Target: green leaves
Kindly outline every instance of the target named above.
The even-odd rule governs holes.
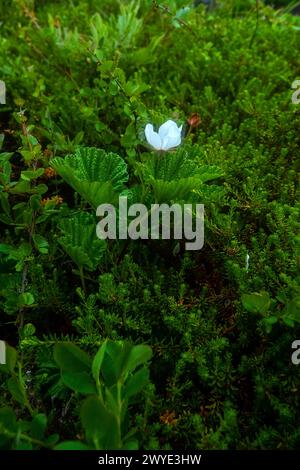
[[[46,239],[42,236],[38,234],[33,234],[32,238],[36,249],[42,254],[46,254],[48,253],[49,245]]]
[[[96,224],[93,217],[87,213],[82,212],[69,219],[62,219],[60,223],[60,227],[63,233],[63,236],[59,238],[59,242],[70,257],[79,268],[83,267],[91,271],[96,269],[106,249],[106,242],[97,238],[96,233]]]
[[[81,148],[75,154],[76,158],[72,164],[78,165],[77,169],[81,178],[91,182],[94,181],[98,181],[103,182],[110,181],[114,190],[119,191],[123,189],[123,186],[128,180],[127,166],[123,159],[116,154],[112,153],[107,153],[103,150],[94,148]]]
[[[46,437],[47,420],[47,416],[42,413],[35,414],[30,422],[23,420],[17,420],[16,415],[13,409],[9,407],[0,408],[0,449],[4,448],[5,449],[10,448],[14,450],[31,450],[43,447],[50,448],[55,445],[59,437],[56,433]]]
[[[31,412],[31,407],[27,396],[27,392],[23,375],[20,363],[17,362],[17,353],[15,349],[6,343],[6,363],[0,365],[0,373],[2,372],[10,376],[6,381],[7,387],[13,399],[23,406],[28,408]]]
[[[143,345],[133,346],[128,342],[121,341],[117,342],[108,342],[106,348],[106,360],[103,364],[103,373],[105,378],[108,383],[112,384],[120,380],[124,383],[129,375],[131,373],[139,366],[150,360],[152,353],[151,348]]]
[[[155,200],[159,203],[174,201],[188,200],[192,192],[200,189],[203,184],[209,181],[219,178],[223,174],[218,167],[205,165],[199,166],[195,158],[190,158],[188,152],[181,148],[173,152],[159,154],[156,152],[152,153],[143,164],[136,164],[136,168],[142,173],[146,183],[148,183],[153,191]]]
[[[242,297],[242,302],[245,309],[251,313],[257,313],[263,315],[267,313],[269,309],[271,304],[271,300],[268,293],[266,292],[259,292],[261,293],[243,294]]]
[[[75,386],[79,373],[83,377],[91,373],[97,385],[100,386],[100,378],[101,373],[109,386],[119,381],[125,382],[129,376],[140,366],[144,364],[150,360],[152,355],[151,348],[143,345],[133,346],[130,343],[122,341],[116,342],[106,340],[99,349],[93,360],[83,351],[74,344],[70,342],[61,342],[56,344],[54,350],[54,359],[60,368],[63,380],[66,382],[73,382],[72,385],[66,384],[75,391],[79,391],[80,384]],[[74,380],[69,378],[74,374]],[[92,393],[90,391],[82,393]],[[66,381],[63,379],[67,377]]]
[[[38,168],[38,169],[34,171],[32,170],[26,170],[21,172],[21,179],[25,181],[29,181],[34,180],[42,176],[44,172],[44,169],[42,168]]]
[[[190,159],[187,152],[183,148],[179,148],[175,151],[169,152],[164,152],[161,154],[154,152],[149,155],[145,164],[145,175],[147,175],[155,180],[170,181],[188,178],[196,174],[197,170],[197,165],[195,161]]]
[[[92,394],[96,393],[96,388],[94,383],[91,377],[85,370],[81,372],[62,372],[62,379],[65,385],[74,391],[84,394]]]
[[[19,295],[19,297],[18,304],[20,308],[28,306],[32,306],[34,303],[34,297],[31,293],[27,292]]]
[[[8,407],[2,407],[0,410],[0,448],[7,448],[10,440],[15,434],[17,431],[17,423],[16,416],[12,408]]]
[[[34,416],[32,421],[31,424],[31,436],[35,439],[39,439],[39,440],[43,439],[46,430],[47,424],[47,417],[44,413],[39,413]]]
[[[265,292],[259,292],[261,293],[243,294],[242,297],[242,302],[245,309],[249,312],[259,314],[263,316],[263,323],[266,327],[266,331],[269,332],[272,330],[272,326],[281,320],[286,325],[290,327],[294,327],[296,323],[300,323],[300,299],[296,297],[286,302],[284,307],[277,310],[274,314],[266,315],[271,311],[272,307],[276,302],[270,298],[269,294]]]
[[[20,271],[23,267],[25,261],[31,256],[32,250],[32,249],[29,243],[25,242],[23,242],[17,247],[10,245],[2,243],[0,245],[0,255],[1,253],[6,254],[8,258],[17,262],[15,267],[16,271]]]
[[[133,346],[130,350],[130,352],[127,358],[126,364],[123,364],[123,370],[127,374],[134,371],[137,367],[146,362],[149,361],[152,355],[152,352],[150,347],[142,345],[137,345],[139,346]]]
[[[54,352],[54,358],[61,370],[61,377],[64,384],[76,392],[84,394],[92,394],[96,392],[96,387],[90,375],[91,360],[87,354],[75,345],[71,343],[59,343],[55,345]]]
[[[130,445],[136,447],[136,441],[131,437],[129,442],[126,437],[127,411],[129,400],[134,396],[141,392],[149,380],[149,372],[146,366],[152,355],[151,349],[147,346],[141,345],[134,346],[124,341],[113,341],[105,340],[92,361],[89,356],[74,344],[65,342],[56,344],[54,350],[54,358],[60,369],[63,383],[75,392],[90,396],[83,402],[80,414],[82,425],[85,431],[86,440],[89,446],[98,449],[120,449]],[[67,443],[57,445],[58,450],[66,449]],[[76,447],[75,443],[70,443],[71,448]]]
[[[282,317],[285,324],[289,326],[294,327],[295,323],[300,323],[300,295],[288,301],[283,310],[283,312]]]
[[[291,83],[300,75],[299,32],[292,29],[300,20],[263,4],[287,4],[288,0],[259,1],[259,27],[257,32],[255,0],[208,1],[219,6],[210,12],[196,1],[113,1],[38,2],[30,1],[0,2],[0,78],[9,84],[7,105],[1,108],[0,146],[11,154],[0,154],[0,328],[22,354],[7,346],[8,363],[0,369],[0,404],[12,404],[16,412],[3,412],[13,427],[0,434],[0,448],[54,447],[47,441],[43,411],[48,411],[50,428],[59,430],[66,439],[56,449],[136,448],[138,435],[144,448],[174,448],[179,441],[183,448],[299,448],[299,369],[290,361],[290,344],[299,337],[299,279],[300,253],[295,235],[299,234],[299,106],[293,105]],[[149,208],[152,202],[205,203],[205,249],[198,253],[185,253],[183,243],[170,241],[96,242],[96,218],[76,215],[93,211],[102,201],[117,206],[118,195],[127,192],[129,204],[142,202]],[[183,123],[181,148],[164,154],[144,153],[143,141],[146,122],[158,123],[170,118]],[[53,365],[51,346],[61,338],[75,338],[80,354],[64,350]],[[131,339],[152,344],[156,352],[151,374],[156,388],[148,387],[150,349],[104,338]],[[192,112],[199,115],[197,127],[190,124]],[[135,400],[146,398],[147,406],[134,405]],[[48,168],[52,158],[59,175]],[[83,290],[79,289],[78,269],[83,281]],[[88,355],[88,364],[81,360],[81,352]],[[93,410],[104,423],[93,420]],[[245,293],[242,306],[239,292]],[[248,44],[256,31],[252,47]],[[216,180],[224,174],[222,185]]]
[[[123,398],[126,400],[142,391],[145,386],[149,381],[149,372],[147,368],[142,368],[130,377],[128,379],[125,386],[124,387],[123,394]]]
[[[66,371],[71,372],[75,372],[89,371],[91,364],[91,360],[89,356],[83,351],[74,344],[69,342],[62,342],[56,344],[54,350],[54,358],[57,363],[60,367],[62,372]]]
[[[10,392],[13,398],[14,399],[22,405],[26,405],[26,392],[23,380],[18,380],[20,379],[16,376],[15,376],[8,379],[7,384],[8,389]]]
[[[0,408],[0,434],[1,434],[6,430],[11,431],[13,432],[16,428],[16,417],[14,412],[11,408],[7,407],[2,407],[4,408]]]
[[[87,441],[93,445],[95,449],[101,450],[104,449],[109,449],[113,450],[121,447],[120,438],[120,429],[118,425],[118,420],[116,416],[106,408],[98,396],[91,396],[83,404],[80,415],[83,427],[84,428]]]
[[[70,186],[76,191],[96,209],[101,203],[113,203],[117,201],[117,193],[122,190],[123,186],[128,180],[127,166],[123,159],[116,154],[112,153],[107,153],[103,150],[95,148],[78,148],[74,155],[69,155],[64,158],[56,157],[51,160],[51,165]]]
[[[8,214],[9,210],[8,201],[5,195],[12,194],[20,195],[24,193],[43,195],[48,189],[45,184],[36,184],[36,180],[42,176],[44,172],[44,168],[39,168],[32,170],[22,170],[18,180],[12,181],[12,179],[15,175],[12,171],[12,165],[10,161],[12,154],[8,153],[0,154],[0,200],[3,210]]]
[[[202,182],[200,183],[204,183],[215,180],[224,176],[224,172],[218,167],[215,165],[202,165],[197,168],[197,177]]]

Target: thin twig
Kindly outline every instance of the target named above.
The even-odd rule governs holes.
[[[22,279],[20,293],[24,294],[27,284],[27,280],[29,265],[29,261],[25,261],[24,263],[22,275]],[[31,223],[29,229],[28,241],[31,247],[32,245],[32,239],[35,227],[36,212],[33,210]],[[20,307],[18,317],[18,325],[19,323],[18,329],[20,335],[24,325],[24,307]],[[31,153],[33,150],[29,137],[28,131],[25,123],[22,121],[21,127],[23,135],[27,138],[28,146]],[[33,170],[37,169],[36,168],[36,162],[33,162],[32,165]]]
[[[195,36],[196,37],[198,37],[194,30],[190,27],[190,25],[183,20],[174,16],[173,14],[167,6],[158,4],[159,3],[155,0],[153,0],[153,7],[157,9],[160,9],[169,15],[174,19],[182,26],[189,30],[189,32]]]

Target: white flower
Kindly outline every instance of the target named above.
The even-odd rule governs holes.
[[[147,140],[149,144],[157,150],[162,150],[166,151],[170,149],[178,146],[181,142],[181,138],[182,124],[179,128],[173,120],[169,120],[162,124],[159,129],[158,132],[154,132],[152,124],[147,124],[145,128],[145,135]]]

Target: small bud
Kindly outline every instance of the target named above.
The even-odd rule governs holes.
[[[44,173],[46,178],[49,179],[53,178],[55,177],[57,173],[56,172],[52,167],[47,167],[49,168],[46,168]]]
[[[194,128],[198,127],[201,123],[201,118],[198,113],[194,113],[193,112],[187,121],[190,127]]]
[[[175,426],[177,423],[178,419],[177,419],[174,411],[170,412],[168,409],[165,413],[160,416],[160,419],[161,423],[171,426]]]
[[[63,198],[60,196],[56,195],[49,198],[48,197],[43,199],[42,198],[41,204],[44,208],[46,205],[46,204],[51,203],[55,205],[59,205],[63,203]]]

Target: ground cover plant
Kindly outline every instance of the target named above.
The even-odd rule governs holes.
[[[297,2],[225,1],[220,2],[75,0],[3,0],[0,5],[0,78],[6,85],[6,102],[0,105],[0,339],[6,341],[6,364],[0,365],[0,449],[298,449],[300,445],[300,381],[296,340],[300,340],[300,256],[299,151],[300,105],[292,101],[294,80],[300,79],[300,19],[291,13]],[[96,235],[96,209],[100,203],[117,204],[119,196],[126,196],[131,203],[144,203],[148,209],[154,203],[200,203],[205,205],[205,241],[201,251],[186,251],[184,240],[100,240]],[[182,142],[169,152],[154,151],[147,143],[144,127],[151,122],[155,129],[170,119],[182,127]]]

